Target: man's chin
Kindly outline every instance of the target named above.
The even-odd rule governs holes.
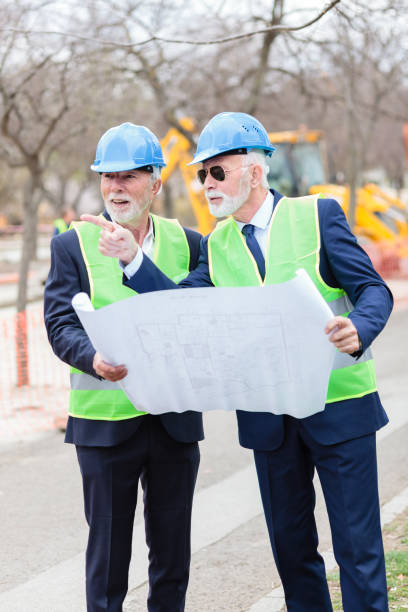
[[[238,207],[240,206],[233,206],[229,205],[227,206],[224,201],[223,203],[219,205],[211,204],[209,202],[209,210],[212,215],[217,218],[220,218],[228,216],[235,213]]]
[[[218,206],[209,204],[209,210],[212,215],[217,218],[221,218],[224,217],[230,213],[225,212],[224,207],[222,206]]]
[[[136,226],[142,219],[146,209],[149,206],[145,206],[142,210],[124,211],[115,211],[112,207],[105,204],[105,206],[112,220],[117,223],[121,225],[129,225]]]

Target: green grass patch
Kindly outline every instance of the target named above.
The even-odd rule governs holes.
[[[335,611],[339,610],[343,610],[342,605],[341,593],[339,579],[339,572],[334,572],[327,574],[327,577],[333,609]]]
[[[397,612],[404,612],[408,610],[408,548],[405,537],[401,542],[406,550],[396,550],[387,552],[385,556],[389,603],[390,610],[394,610]],[[327,575],[328,582],[333,606],[333,610],[342,611],[341,595],[338,572],[334,572]]]
[[[391,610],[404,611],[408,610],[408,550],[397,550],[386,553],[386,562],[387,578],[389,602]],[[407,548],[406,543],[404,548]]]

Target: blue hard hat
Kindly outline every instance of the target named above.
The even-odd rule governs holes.
[[[207,124],[202,131],[199,137],[196,153],[193,160],[189,165],[195,164],[228,152],[243,153],[247,153],[249,149],[260,149],[270,156],[275,149],[272,145],[265,129],[261,123],[254,117],[245,113],[237,112],[222,112],[213,117]]]
[[[111,128],[103,134],[98,143],[96,151],[96,157],[90,169],[96,172],[117,172],[140,168],[144,166],[166,166],[164,161],[160,143],[156,136],[146,127],[127,122]]]

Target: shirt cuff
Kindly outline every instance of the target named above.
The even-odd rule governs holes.
[[[119,264],[125,276],[129,279],[138,271],[143,261],[143,252],[141,248],[138,248],[136,255],[130,263],[125,266],[120,260]]]
[[[363,347],[362,342],[360,336],[359,339],[359,349],[356,351],[350,354],[351,356],[352,357],[357,359],[361,357],[364,351],[363,352]]]

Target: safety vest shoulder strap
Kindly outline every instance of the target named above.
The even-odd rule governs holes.
[[[223,221],[219,222],[214,230],[210,235],[208,241],[208,253],[209,271],[210,277],[214,286],[252,286],[261,285],[263,281],[261,277],[255,260],[248,248],[244,237],[240,231],[238,226],[231,216]]]
[[[155,240],[154,256],[153,258],[154,262],[164,274],[171,278],[174,282],[178,282],[187,276],[189,271],[190,259],[190,250],[185,232],[178,220],[164,218],[154,214],[151,214],[154,226]]]

